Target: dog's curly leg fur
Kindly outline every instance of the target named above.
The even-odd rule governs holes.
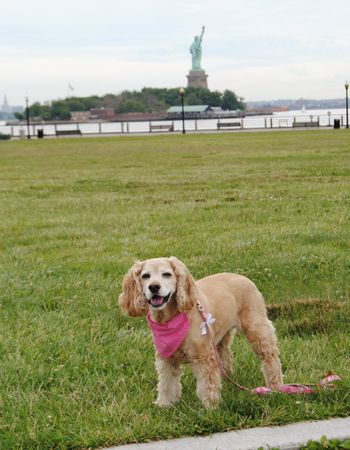
[[[274,387],[283,384],[283,379],[276,336],[273,324],[266,318],[264,321],[259,323],[259,326],[254,326],[254,323],[247,321],[244,327],[243,331],[252,346],[254,351],[260,359],[262,364],[262,369],[265,380],[267,386]]]
[[[231,374],[232,374],[233,370],[233,366],[232,345],[233,339],[235,335],[235,330],[232,330],[228,332],[218,344],[217,346],[218,352],[219,353],[222,364],[226,373]]]
[[[180,364],[175,361],[171,359],[167,360],[163,359],[156,355],[156,362],[155,362],[158,375],[158,386],[157,384],[158,397],[155,403],[157,405],[160,407],[167,407],[176,402],[180,399],[182,390],[180,379],[181,379],[182,370]]]
[[[210,355],[195,358],[192,363],[192,369],[197,381],[197,394],[203,405],[207,409],[215,407],[219,404],[221,397],[221,374],[214,354]]]

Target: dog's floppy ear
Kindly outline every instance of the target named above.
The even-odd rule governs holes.
[[[175,257],[169,257],[170,261],[172,265],[177,278],[176,297],[178,309],[181,312],[185,312],[190,311],[199,300],[198,292],[193,278],[184,263],[183,263]]]
[[[134,317],[139,316],[145,315],[147,311],[147,304],[144,298],[139,278],[142,268],[142,263],[138,260],[129,270],[127,274],[124,276],[122,284],[122,292],[119,297],[119,305],[122,310],[129,315]]]

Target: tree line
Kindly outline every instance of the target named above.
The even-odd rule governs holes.
[[[38,102],[31,104],[29,108],[29,114],[31,118],[46,120],[70,120],[72,111],[88,111],[94,108],[112,108],[116,114],[136,112],[144,113],[151,112],[161,112],[165,111],[172,106],[177,106],[181,104],[179,89],[175,88],[144,88],[140,91],[124,91],[119,94],[107,94],[103,96],[75,97],[71,97],[61,100],[56,100],[49,104],[42,104]],[[216,91],[200,88],[188,88],[185,90],[184,101],[184,105],[209,105],[212,107],[220,107],[224,110],[245,110],[245,105],[243,99],[239,97],[231,90],[225,90],[224,92]],[[25,120],[25,113],[15,113],[16,117],[20,120]]]

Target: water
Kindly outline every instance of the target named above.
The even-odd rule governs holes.
[[[329,112],[332,116],[337,115],[344,115],[345,117],[346,112],[345,108],[343,109],[325,109],[309,110],[305,109],[299,110],[293,110],[285,112],[277,112],[273,114],[276,115],[282,115],[303,116],[307,115],[306,116],[310,115],[317,116],[322,116],[326,115],[327,117]]]
[[[319,121],[320,127],[333,126],[333,119],[341,119],[345,124],[345,109],[320,110],[303,110],[294,111],[277,112],[272,115],[253,116],[249,116],[242,119],[219,119],[223,122],[236,122],[240,121],[243,129],[255,129],[288,128],[292,126],[295,117],[297,121]],[[30,132],[31,136],[37,136],[37,129],[44,129],[44,136],[55,136],[55,130],[71,130],[79,128],[84,135],[109,134],[123,134],[150,133],[150,121],[143,122],[134,122],[78,123],[31,125]],[[185,121],[185,129],[188,131],[212,131],[217,130],[217,126],[218,118],[204,118],[206,119],[188,120]],[[9,134],[15,137],[23,136],[27,136],[28,132],[26,124],[10,126],[0,123],[0,133]],[[152,124],[157,124],[174,123],[174,132],[182,132],[182,120],[168,121],[153,121]],[[239,129],[238,126],[233,129]]]

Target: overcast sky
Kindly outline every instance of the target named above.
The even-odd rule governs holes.
[[[144,87],[178,87],[187,84],[186,76],[191,66],[189,48],[195,35],[200,34],[202,25],[206,27],[203,43],[202,66],[209,75],[208,82],[210,90],[230,89],[247,100],[259,100],[285,98],[339,98],[345,95],[344,82],[350,78],[350,0],[306,0],[118,0],[0,0],[0,105],[6,94],[11,105],[23,104],[25,95],[30,97],[30,103],[67,97],[69,83],[74,89],[74,95],[81,96],[120,92],[124,90],[138,90]]]

